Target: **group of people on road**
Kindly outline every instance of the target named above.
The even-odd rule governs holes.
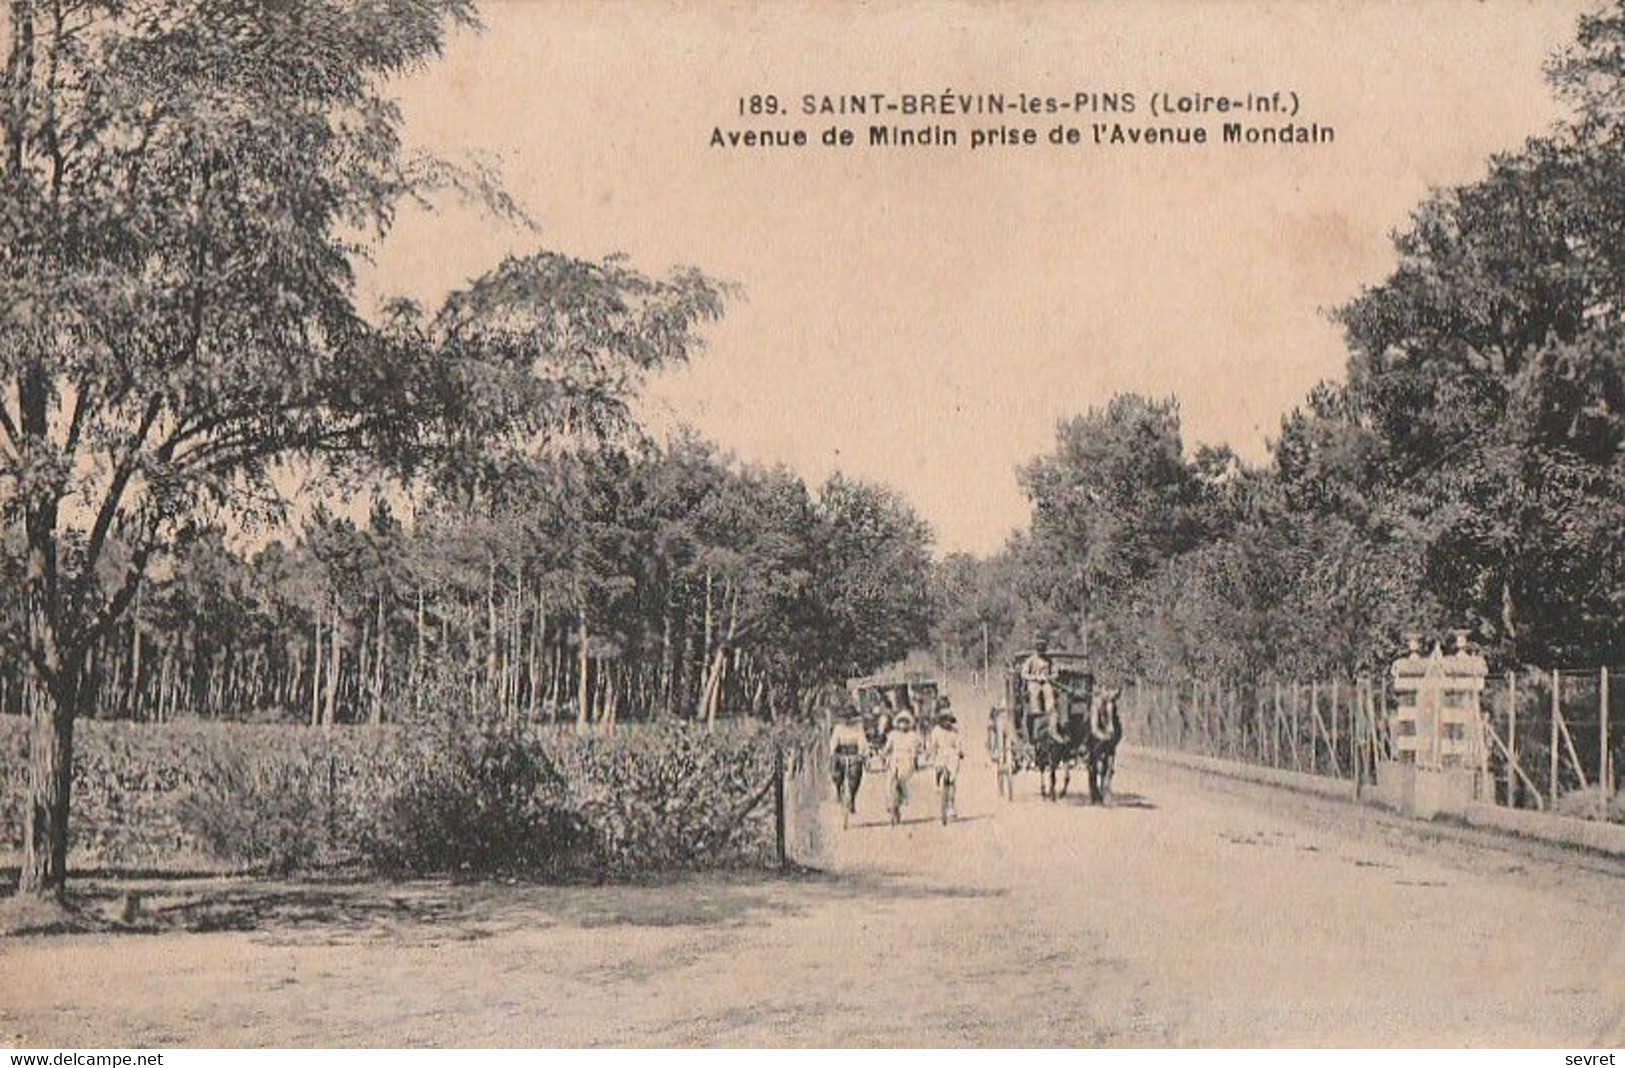
[[[956,818],[956,787],[964,757],[964,749],[949,699],[941,698],[927,734],[918,730],[913,713],[903,709],[890,718],[881,753],[888,809],[894,824],[900,821],[915,771],[929,768],[932,772],[942,800],[941,816],[944,823]],[[864,730],[862,712],[854,705],[845,708],[832,730],[830,744],[831,766],[838,797],[848,813],[855,812],[856,799],[866,765],[869,740]]]
[[[894,824],[899,822],[914,773],[926,767],[932,770],[941,793],[943,822],[956,817],[955,791],[965,751],[948,699],[911,694],[908,702],[888,697],[870,731],[866,733],[863,713],[856,704],[848,704],[837,717],[830,739],[832,775],[845,814],[852,815],[866,766],[876,751],[886,779],[887,803]],[[1017,736],[1032,744],[1044,743],[1064,754],[1086,744],[1092,753],[1113,752],[1122,730],[1116,711],[1117,689],[1097,693],[1094,674],[1069,661],[1070,667],[1059,667],[1045,636],[1039,636],[1031,653],[1010,666],[1019,684],[1015,709],[1002,702],[990,712],[988,727],[988,758],[998,772],[1001,796],[1014,796],[1013,777],[1018,769]],[[936,710],[926,731],[921,731],[912,706],[923,700]],[[1019,710],[1024,722],[1014,723]]]

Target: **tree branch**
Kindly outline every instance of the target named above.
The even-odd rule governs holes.
[[[133,600],[145,576],[145,569],[154,548],[150,536],[137,550],[119,589],[87,627],[83,628],[76,640],[68,644],[70,651],[77,655],[83,655],[111,630],[112,626],[120,619]]]
[[[162,409],[162,397],[154,397],[150,402],[140,425],[132,435],[124,456],[119,462],[97,514],[87,546],[86,572],[93,572],[122,501],[124,493],[136,467],[136,461]]]
[[[4,433],[14,453],[20,455],[21,443],[21,436],[17,424],[13,419],[8,409],[4,403],[0,403],[0,428]]]
[[[90,405],[90,397],[94,392],[94,385],[86,378],[82,378],[77,387],[74,409],[71,418],[64,450],[70,464],[77,449],[84,425],[84,419]]]

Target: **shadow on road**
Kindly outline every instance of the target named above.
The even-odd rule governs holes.
[[[1113,808],[1154,810],[1158,807],[1153,801],[1142,795],[1134,793],[1113,793],[1110,804],[1105,807]]]
[[[1053,802],[1035,795],[1030,797],[1018,796],[1015,803],[1030,802],[1043,805],[1065,806],[1074,808],[1111,810],[1118,809],[1156,810],[1158,807],[1153,800],[1144,795],[1128,792],[1118,792],[1113,794],[1110,803],[1100,804],[1091,801],[1087,794],[1070,793]]]
[[[513,880],[478,881],[284,880],[137,874],[83,878],[71,888],[74,907],[108,921],[98,929],[118,935],[243,932],[274,944],[335,946],[380,943],[432,946],[479,941],[506,933],[557,928],[645,927],[649,928],[754,926],[776,917],[794,917],[827,903],[865,899],[878,901],[993,896],[991,892],[928,884],[882,873],[840,874],[804,870],[782,873],[677,874],[623,885],[553,885]],[[134,918],[125,923],[121,915],[131,894],[141,899]]]
[[[850,824],[845,831],[872,830],[889,830],[895,827],[905,827],[936,824],[941,825],[940,817],[932,816],[906,818],[894,825],[887,819],[861,821]],[[991,818],[986,814],[978,814],[958,817],[945,826],[949,827],[975,823]]]

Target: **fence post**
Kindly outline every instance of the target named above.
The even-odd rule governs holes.
[[[1338,712],[1339,680],[1335,675],[1331,683],[1330,716],[1330,744],[1332,763],[1340,778],[1340,762],[1338,756]]]
[[[1190,701],[1191,715],[1200,728],[1199,752],[1203,755],[1210,756],[1209,745],[1211,737],[1211,730],[1206,717],[1206,711],[1201,699],[1202,694],[1200,678],[1193,678],[1191,682],[1191,694]]]
[[[1312,678],[1309,690],[1311,735],[1309,751],[1310,761],[1310,770],[1312,774],[1318,774],[1318,744],[1323,734],[1318,700],[1319,696],[1318,680]]]
[[[1256,750],[1259,764],[1264,764],[1269,759],[1265,741],[1264,724],[1264,703],[1262,691],[1258,688],[1255,681],[1253,688],[1255,701],[1254,721]]]
[[[1606,818],[1608,803],[1612,795],[1614,786],[1609,749],[1609,721],[1610,701],[1608,668],[1604,666],[1600,668],[1599,683],[1599,779],[1602,816]]]
[[[1222,756],[1222,747],[1211,687],[1201,679],[1196,682],[1195,699],[1202,718],[1206,740],[1206,755],[1216,758]]]
[[[1391,740],[1388,736],[1387,709],[1387,692],[1390,680],[1386,673],[1378,677],[1378,682],[1368,695],[1369,700],[1368,705],[1372,765],[1375,779],[1375,770],[1385,755],[1391,756]]]
[[[1363,738],[1363,717],[1360,712],[1363,703],[1365,682],[1356,675],[1352,680],[1353,691],[1350,696],[1350,712],[1351,760],[1355,789],[1356,800],[1362,797],[1365,773],[1364,755],[1362,750]]]
[[[1507,807],[1512,808],[1518,807],[1516,803],[1517,729],[1517,708],[1516,675],[1514,671],[1509,669],[1507,673],[1508,717],[1506,788]]]
[[[1381,756],[1379,745],[1380,726],[1378,720],[1378,704],[1381,681],[1375,683],[1368,677],[1365,681],[1365,691],[1360,710],[1361,721],[1365,736],[1365,757],[1371,783],[1376,784],[1379,778],[1378,768]]]
[[[1555,668],[1551,672],[1550,745],[1549,773],[1550,777],[1548,793],[1554,810],[1560,793],[1559,784],[1560,676],[1559,670]]]
[[[1303,771],[1303,762],[1300,741],[1300,731],[1299,720],[1301,697],[1301,683],[1294,681],[1291,686],[1290,701],[1288,708],[1288,733],[1294,770]]]
[[[328,757],[327,826],[329,847],[332,847],[338,836],[337,827],[336,799],[337,793],[337,763],[336,754],[330,752]]]
[[[1273,697],[1272,712],[1272,731],[1271,735],[1272,749],[1272,767],[1279,768],[1281,763],[1280,758],[1281,706],[1280,684],[1278,680],[1272,680]]]
[[[786,867],[788,858],[787,847],[785,762],[782,747],[776,746],[774,765],[774,806],[776,859],[781,868]]]

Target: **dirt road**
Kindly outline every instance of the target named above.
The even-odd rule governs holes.
[[[148,907],[184,911],[191,934],[22,939],[0,944],[0,1044],[41,1046],[268,1045],[1545,1045],[1575,1047],[1625,1041],[1625,872],[1426,836],[1347,807],[1125,761],[1116,808],[1038,802],[1030,776],[1013,805],[996,800],[987,768],[968,768],[960,823],[944,828],[926,818],[931,799],[921,793],[904,827],[885,826],[877,790],[867,783],[857,825],[835,836],[834,873],[794,879],[698,878],[663,886],[600,888],[207,884],[163,889]]]

